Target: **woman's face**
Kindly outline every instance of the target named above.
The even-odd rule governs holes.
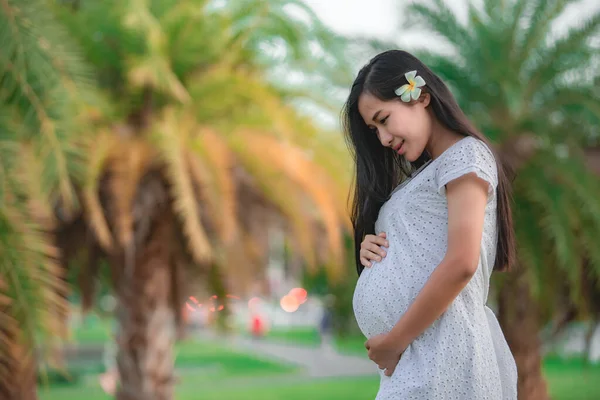
[[[423,93],[418,100],[410,103],[404,103],[400,99],[389,101],[383,101],[368,93],[364,93],[359,96],[358,108],[363,120],[378,138],[382,145],[401,155],[410,162],[417,160],[424,151],[431,138],[432,124],[432,118],[427,109],[430,98],[429,94]]]

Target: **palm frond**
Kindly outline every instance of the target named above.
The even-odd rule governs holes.
[[[61,269],[57,264],[57,249],[49,245],[49,237],[43,228],[34,222],[24,206],[13,197],[12,201],[4,203],[0,213],[0,278],[6,285],[1,291],[3,299],[9,299],[8,309],[3,307],[3,318],[9,323],[18,324],[0,344],[0,351],[2,363],[6,362],[19,364],[9,366],[11,374],[27,359],[34,357],[33,350],[39,343],[39,338],[63,338],[65,333],[62,323],[67,312],[66,291]],[[24,359],[10,359],[15,347],[29,349],[28,353],[22,355]],[[3,375],[0,379],[4,380],[8,377]]]
[[[55,207],[61,212],[60,217],[67,219],[77,206],[73,180],[77,175],[83,157],[77,146],[79,140],[89,133],[91,123],[103,105],[93,85],[92,75],[67,32],[57,21],[47,2],[36,0],[26,2],[2,0],[0,7],[0,100],[2,110],[0,119],[0,278],[5,284],[0,290],[4,301],[0,311],[3,326],[0,341],[0,362],[12,374],[18,374],[22,367],[33,365],[34,351],[51,339],[64,337],[67,308],[63,271],[58,264],[58,251],[52,244],[52,231],[55,227]],[[9,387],[14,384],[3,373],[1,379]]]
[[[92,115],[97,103],[91,84],[91,73],[83,63],[66,31],[61,27],[43,2],[37,0],[25,3],[4,0],[0,12],[0,43],[3,43],[0,58],[3,68],[0,72],[0,100],[10,103],[13,108],[12,118],[16,119],[19,129],[12,131],[14,136],[32,141],[35,152],[44,164],[43,179],[58,189],[64,205],[67,211],[75,206],[75,198],[71,178],[78,156],[74,141],[78,134],[83,133],[84,121]]]
[[[600,117],[600,105],[597,101],[599,90],[593,87],[580,85],[563,85],[565,86],[552,87],[548,90],[538,92],[536,98],[536,105],[531,116],[532,119],[541,119],[557,112],[564,111],[567,106],[575,105],[583,107],[587,109],[594,115]]]
[[[595,179],[577,158],[554,158],[551,163],[557,167],[550,169],[542,165],[548,165],[549,160],[547,157],[544,162],[532,164],[528,169],[534,169],[529,173],[536,175],[541,168],[545,174],[545,179],[536,185],[528,185],[520,188],[520,192],[534,205],[542,234],[538,239],[545,241],[546,245],[538,244],[539,249],[547,247],[546,254],[554,257],[554,265],[567,280],[571,299],[581,310],[586,307],[582,289],[583,282],[581,276],[585,260],[590,259],[597,260],[598,251],[591,248],[590,238],[598,234],[600,227],[600,204],[589,199],[600,194],[599,186]],[[536,276],[536,285],[549,282],[550,265],[545,265],[544,274]],[[519,229],[527,230],[532,228],[523,226]],[[538,256],[538,261],[546,259]]]
[[[167,109],[162,118],[157,124],[156,130],[159,148],[167,166],[167,172],[171,182],[175,209],[182,222],[189,245],[189,249],[196,262],[204,263],[211,259],[211,246],[207,235],[202,225],[196,199],[192,185],[189,168],[186,163],[185,148],[189,137],[196,126],[194,121],[189,115],[177,113],[172,109]]]
[[[159,18],[164,33],[167,37],[169,45],[167,49],[172,69],[183,82],[190,76],[209,65],[215,65],[228,50],[225,44],[230,34],[228,17],[220,13],[212,12],[208,6],[209,1],[199,0],[197,1],[181,1],[163,10],[155,11],[155,15]],[[158,2],[166,6],[167,2]],[[210,40],[205,39],[210,36]]]
[[[230,54],[241,54],[240,49],[249,50],[259,55],[263,46],[271,42],[277,41],[285,47],[285,54],[282,60],[305,60],[310,53],[309,46],[312,38],[330,40],[334,35],[319,35],[325,28],[319,21],[313,10],[301,1],[293,0],[241,0],[237,1],[224,3],[224,8],[231,18],[232,38],[226,47],[232,50]],[[306,16],[306,21],[287,11],[292,8]]]
[[[22,165],[16,167],[15,175],[14,179],[21,184],[21,190],[24,196],[27,200],[26,201],[30,215],[49,232],[54,228],[55,219],[54,215],[54,211],[51,206],[52,202],[51,188],[45,186],[42,180],[43,174],[43,167],[39,160],[36,156],[31,146],[23,145],[20,147],[19,156]]]
[[[577,0],[535,0],[527,2],[532,5],[530,7],[530,16],[521,36],[517,38],[518,55],[515,60],[519,66],[526,63],[529,58],[535,55],[537,49],[543,46],[550,29],[550,25],[558,16],[562,14],[565,9],[568,5]],[[521,2],[526,0],[517,0]]]
[[[556,77],[567,71],[589,64],[595,52],[589,45],[589,41],[600,28],[600,12],[591,16],[579,26],[570,28],[564,36],[554,41],[550,46],[546,46],[539,51],[532,68],[523,77],[528,83],[530,87],[541,84],[545,82],[554,82]]]
[[[519,49],[517,45],[519,35],[522,34],[521,25],[527,16],[526,14],[527,8],[530,4],[530,2],[521,0],[516,0],[507,8],[506,12],[502,14],[504,20],[508,21],[506,31],[506,45],[510,48],[509,53],[509,60],[514,64],[519,54]],[[486,0],[486,3],[496,3],[492,0]],[[494,18],[491,14],[490,19]]]
[[[434,0],[434,5],[430,6],[415,2],[409,5],[407,12],[414,17],[414,21],[419,23],[428,29],[437,34],[442,38],[446,40],[458,49],[470,49],[475,44],[470,32],[460,22],[456,16],[443,0]]]
[[[522,11],[522,6],[526,3],[522,1],[517,1],[512,4],[513,2],[509,0],[508,1],[504,0],[497,1],[491,0],[483,0],[483,11],[485,14],[486,20],[490,21],[493,20],[502,20],[503,24],[508,13],[510,11],[511,20],[518,20]]]
[[[76,13],[65,7],[61,6],[55,7],[55,14],[74,40],[79,44],[87,61],[95,67],[97,81],[95,82],[99,88],[108,89],[108,95],[114,96],[111,100],[120,106],[109,111],[118,115],[125,115],[134,105],[119,101],[121,96],[127,88],[127,75],[129,67],[129,54],[139,55],[144,53],[145,47],[145,40],[134,30],[126,28],[122,21],[128,3],[115,0],[106,0],[101,2],[81,1]]]
[[[445,56],[427,51],[419,51],[418,54],[420,58],[448,84],[457,98],[457,101],[465,108],[465,112],[469,114],[477,112],[474,106],[479,102],[486,104],[491,102],[496,96],[485,89],[486,84],[478,79],[480,76],[472,71],[469,66],[452,57]],[[477,97],[464,98],[468,94],[472,94]]]
[[[217,197],[214,201],[218,204],[217,220],[221,222],[221,226],[222,240],[227,244],[231,243],[238,234],[238,223],[236,217],[236,209],[238,206],[236,199],[236,192],[235,183],[233,175],[234,171],[234,162],[233,155],[226,141],[215,132],[206,128],[197,133],[197,138],[191,141],[191,149],[206,163],[207,167],[210,171],[210,175]]]
[[[584,157],[573,157],[562,162],[556,172],[559,175],[560,183],[566,188],[565,193],[570,197],[570,204],[569,209],[573,212],[577,212],[579,219],[579,225],[573,235],[580,237],[586,258],[590,259],[590,265],[596,272],[597,276],[600,276],[600,252],[597,247],[592,245],[593,237],[597,237],[600,233],[600,202],[589,200],[600,198],[600,185],[596,176],[580,161]]]
[[[547,256],[547,241],[543,235],[540,235],[538,222],[542,214],[537,206],[522,196],[516,196],[514,204],[514,217],[519,259],[519,268],[525,268],[529,278],[532,294],[537,298],[541,298],[545,297],[548,290],[552,290],[552,286],[547,284],[548,280],[548,267],[545,261]]]
[[[195,108],[198,121],[203,125],[212,126],[227,132],[240,125],[262,127],[277,126],[279,132],[290,134],[291,128],[281,113],[273,111],[281,110],[283,106],[274,89],[265,84],[261,78],[243,71],[233,71],[220,67],[214,67],[199,74],[190,80],[190,92],[194,98],[200,99],[205,98],[218,98],[219,101],[207,103],[198,103]]]
[[[149,2],[145,0],[131,0],[122,21],[126,27],[134,30],[145,38],[147,52],[141,56],[130,59],[129,81],[136,87],[143,88],[149,87],[170,95],[182,103],[190,102],[190,97],[185,87],[173,71],[171,67],[167,48],[168,42],[160,24],[151,11]]]
[[[299,186],[312,200],[318,210],[317,214],[322,218],[326,231],[328,248],[330,252],[332,269],[331,271],[333,275],[340,273],[339,269],[343,263],[343,250],[340,213],[336,208],[336,202],[330,195],[327,189],[327,182],[323,180],[326,175],[315,165],[308,160],[305,154],[289,144],[279,142],[262,135],[255,134],[246,131],[241,134],[241,138],[245,141],[246,151],[255,153],[255,160],[261,159],[261,162],[269,164],[270,168],[275,168],[280,171]]]
[[[122,248],[126,248],[132,245],[134,236],[133,227],[133,202],[137,193],[138,185],[142,177],[147,171],[154,152],[143,140],[134,138],[130,139],[125,138],[116,144],[115,152],[110,157],[108,164],[108,180],[107,184],[110,189],[114,204],[113,214],[111,219],[114,223],[115,236],[118,243]]]
[[[314,269],[317,261],[313,245],[313,238],[311,224],[308,218],[309,214],[307,208],[309,202],[298,189],[287,177],[285,173],[280,169],[265,161],[264,151],[248,151],[246,141],[232,141],[231,147],[236,153],[239,160],[247,171],[254,177],[255,184],[263,192],[265,197],[281,211],[288,221],[298,246],[297,250],[307,262],[310,267]],[[240,212],[245,212],[242,208]]]
[[[106,251],[110,251],[113,245],[113,240],[108,223],[99,198],[99,185],[109,157],[115,152],[115,138],[110,132],[105,132],[97,136],[94,140],[87,143],[88,155],[85,178],[82,185],[82,193],[85,209],[89,216],[89,223],[94,232],[99,243]]]

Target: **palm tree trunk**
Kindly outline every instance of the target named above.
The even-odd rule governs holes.
[[[34,356],[30,353],[26,352],[24,348],[19,347],[13,348],[10,355],[3,355],[7,361],[7,365],[0,364],[0,367],[6,371],[2,371],[7,379],[0,379],[0,399],[5,400],[37,400],[37,370]]]
[[[118,290],[119,302],[118,318],[120,330],[117,336],[118,349],[117,360],[120,382],[116,398],[120,400],[173,400],[174,378],[173,347],[176,339],[175,316],[171,295],[173,274],[170,253],[170,246],[173,223],[172,215],[166,210],[158,216],[144,247],[138,250],[130,272],[125,265]]]
[[[499,294],[499,320],[517,365],[518,373],[518,400],[550,400],[547,389],[547,385],[541,369],[542,363],[541,341],[539,336],[540,328],[537,306],[531,296],[523,267],[516,271],[509,273],[502,285]]]
[[[14,397],[15,400],[35,400],[38,398],[37,391],[37,370],[35,357],[32,355],[27,356],[21,352],[19,360],[25,360],[21,365],[19,376],[15,381],[16,383],[16,393]]]

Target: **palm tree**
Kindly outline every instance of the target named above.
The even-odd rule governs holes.
[[[51,239],[51,233],[59,223],[60,216],[68,216],[77,208],[77,201],[72,177],[81,165],[82,157],[77,145],[78,140],[86,135],[86,121],[91,111],[101,104],[96,98],[90,72],[79,55],[73,51],[74,44],[68,34],[52,16],[45,2],[35,0],[26,2],[11,0],[3,0],[0,4],[0,126],[0,399],[36,399],[36,360],[47,354],[40,339],[59,338],[65,334],[64,323],[67,310],[66,289],[58,261],[58,252]]]
[[[80,2],[75,12],[63,7],[55,11],[81,44],[88,61],[96,67],[100,87],[113,106],[96,116],[92,138],[81,145],[88,155],[79,193],[83,206],[80,213],[63,219],[58,236],[65,266],[83,250],[89,259],[82,274],[86,306],[91,303],[91,284],[102,258],[109,261],[118,302],[118,365],[121,381],[117,398],[171,399],[173,395],[173,348],[190,266],[205,273],[215,270],[227,286],[238,284],[239,290],[259,273],[265,262],[268,226],[279,226],[289,232],[297,250],[310,266],[325,263],[333,276],[340,273],[343,260],[342,230],[347,224],[344,197],[347,176],[341,144],[322,149],[314,145],[334,141],[297,112],[287,100],[308,97],[298,88],[285,89],[265,77],[274,64],[286,64],[291,71],[306,71],[309,76],[319,69],[320,62],[332,69],[339,41],[325,30],[304,5],[296,1],[233,1],[222,4],[198,0]],[[323,61],[313,56],[314,65],[304,66],[308,44],[326,49]],[[288,17],[283,10],[292,5],[306,12],[311,19],[303,23]],[[278,42],[287,56],[268,59],[265,46]],[[325,236],[325,252],[317,246]]]
[[[405,14],[414,22],[442,39],[448,51],[443,54],[423,52],[423,60],[450,85],[464,110],[497,145],[501,156],[517,174],[514,183],[515,216],[519,262],[514,272],[498,278],[500,321],[519,368],[519,399],[547,399],[548,395],[541,371],[540,327],[558,310],[556,292],[565,293],[582,318],[590,307],[590,298],[584,289],[586,281],[597,282],[600,277],[600,253],[595,245],[600,229],[599,182],[584,165],[583,151],[600,119],[597,88],[593,83],[598,76],[597,55],[592,39],[600,28],[600,13],[587,16],[585,22],[558,36],[551,31],[553,24],[573,1],[549,0],[485,1],[482,8],[469,1],[468,21],[464,25],[442,0],[434,0],[431,5],[411,4]]]

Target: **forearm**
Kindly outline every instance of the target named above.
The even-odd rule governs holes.
[[[389,346],[403,350],[439,318],[447,309],[473,276],[472,269],[462,265],[458,261],[445,259],[436,268],[412,304],[386,337]]]

